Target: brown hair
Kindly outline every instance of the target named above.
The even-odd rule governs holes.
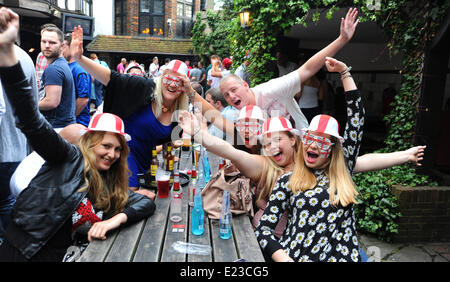
[[[58,36],[58,40],[59,38],[60,43],[63,43],[64,37],[64,35],[62,31],[56,26],[52,25],[47,25],[49,26],[45,26],[41,31],[41,36],[45,31],[50,32],[55,32]]]

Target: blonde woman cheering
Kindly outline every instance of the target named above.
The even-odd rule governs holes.
[[[362,139],[362,129],[364,122],[364,113],[359,92],[356,87],[347,66],[343,63],[331,58],[326,58],[326,67],[331,72],[339,72],[346,91],[348,114],[344,137],[339,136],[337,122],[333,117],[326,115],[319,115],[313,118],[309,127],[302,130],[302,142],[297,153],[293,172],[285,174],[278,179],[269,198],[269,202],[255,232],[259,242],[266,255],[271,257],[275,261],[360,261],[355,225],[353,206],[356,202],[357,191],[351,176]],[[274,235],[274,228],[286,210],[289,211],[288,224],[281,238],[277,239]]]

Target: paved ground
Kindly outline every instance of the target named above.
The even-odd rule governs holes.
[[[373,262],[450,262],[450,242],[445,242],[431,243],[427,242],[423,243],[388,243],[381,241],[374,237],[365,235],[360,235],[360,246],[368,256],[368,261]]]

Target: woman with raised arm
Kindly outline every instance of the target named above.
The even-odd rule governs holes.
[[[19,16],[9,9],[0,8],[0,76],[7,96],[13,108],[18,121],[17,127],[24,133],[33,148],[46,162],[27,187],[19,196],[11,213],[11,222],[5,234],[5,240],[0,247],[0,261],[62,261],[67,248],[72,245],[75,238],[90,241],[94,239],[106,240],[106,233],[122,225],[135,222],[151,215],[155,209],[153,201],[147,197],[128,191],[128,169],[126,160],[129,150],[127,144],[130,136],[125,133],[122,120],[113,114],[105,113],[94,116],[79,142],[78,146],[70,144],[56,133],[38,110],[36,102],[30,94],[31,88],[26,79],[15,55],[13,47],[19,28]]]
[[[250,178],[257,187],[257,205],[258,209],[252,221],[254,227],[256,227],[269,199],[273,186],[280,175],[292,171],[299,142],[297,131],[293,129],[289,121],[283,118],[274,118],[267,120],[262,128],[263,113],[259,107],[251,105],[242,108],[236,123],[237,130],[246,146],[256,145],[255,136],[261,134],[260,139],[263,146],[263,157],[259,153],[251,154],[237,149],[221,139],[210,135],[207,131],[200,128],[196,119],[186,112],[181,114],[180,126],[192,136],[196,127],[194,138],[214,154],[230,160],[244,175]],[[421,160],[423,152],[418,146],[405,151],[392,153],[396,156],[386,163],[387,154],[373,154],[357,158],[355,170],[364,171],[376,169],[381,169],[409,161],[417,163]],[[349,71],[343,80],[343,84],[349,100],[353,104],[354,97],[358,91]],[[284,216],[275,230],[275,236],[280,238],[287,220]],[[345,70],[345,64],[331,58],[326,59]],[[348,129],[346,134],[354,136],[353,132]],[[335,72],[337,68],[333,67],[328,69]],[[348,109],[353,113],[352,109],[348,104]],[[281,126],[273,126],[277,123]]]
[[[76,59],[78,63],[96,79],[106,86],[103,111],[115,114],[123,119],[127,133],[132,137],[132,141],[128,143],[130,150],[128,164],[132,174],[129,179],[129,186],[133,191],[139,186],[137,175],[146,171],[150,166],[153,147],[171,141],[171,134],[176,124],[171,121],[178,119],[173,115],[178,110],[187,109],[188,103],[188,97],[183,84],[183,79],[187,79],[188,68],[185,63],[178,60],[172,60],[159,77],[147,78],[140,74],[139,67],[133,68],[128,68],[130,74],[122,74],[104,67],[96,63],[83,55],[83,31],[81,27],[75,27],[72,36],[71,50],[72,58]],[[138,193],[147,192],[154,196],[152,192],[145,190],[137,190]]]
[[[339,72],[345,89],[348,111],[347,122],[344,137],[339,136],[337,121],[333,117],[326,115],[319,115],[313,118],[309,127],[302,130],[302,142],[297,153],[293,172],[285,174],[278,179],[273,189],[267,206],[256,230],[258,240],[266,255],[271,257],[275,261],[360,261],[353,206],[356,202],[357,191],[352,179],[352,173],[361,142],[364,122],[364,109],[361,102],[361,98],[347,66],[343,63],[331,58],[327,58],[326,65],[329,72]],[[281,238],[275,238],[274,233],[275,227],[285,211],[288,211],[288,224]]]

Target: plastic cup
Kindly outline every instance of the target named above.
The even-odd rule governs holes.
[[[185,172],[190,169],[191,169],[190,155],[187,153],[182,152],[179,161],[179,171],[184,172]]]
[[[166,171],[164,170],[158,169],[156,173],[157,191],[158,197],[161,198],[166,198],[169,196],[170,186],[170,171]]]

